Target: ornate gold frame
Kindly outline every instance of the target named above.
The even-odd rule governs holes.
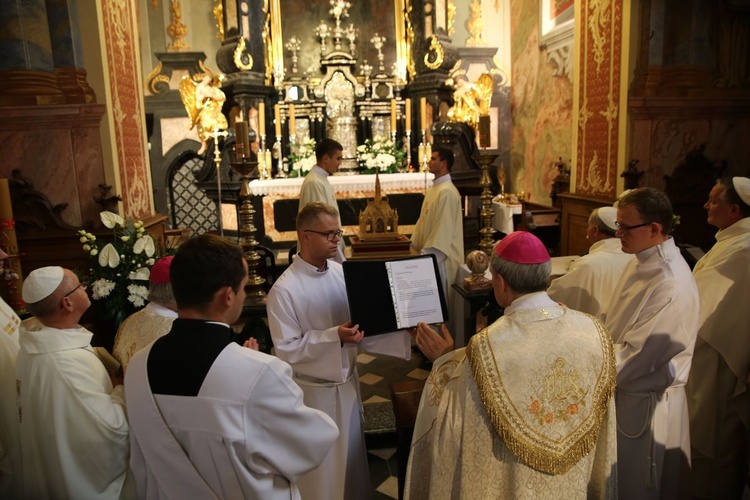
[[[407,74],[409,66],[408,55],[409,52],[406,39],[405,12],[406,4],[410,0],[394,0],[394,15],[396,44],[396,62],[400,78],[404,78]],[[281,23],[281,0],[271,0],[270,20],[271,28],[271,43],[270,47],[273,64],[273,74],[281,74],[284,70],[284,50]],[[269,50],[268,45],[266,50]]]

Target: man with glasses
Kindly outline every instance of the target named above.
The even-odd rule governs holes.
[[[305,177],[301,189],[299,199],[299,210],[303,209],[306,205],[312,202],[323,203],[337,208],[337,203],[328,177],[336,173],[340,166],[343,154],[343,146],[338,142],[332,139],[323,139],[316,147],[315,153],[317,163]],[[340,263],[344,261],[345,243],[343,238],[339,237],[337,244],[338,249],[334,259]],[[338,222],[341,227],[341,219],[338,215]],[[301,247],[298,240],[298,252]]]
[[[133,496],[135,492],[128,478],[128,432],[121,374],[109,373],[90,345],[92,334],[77,323],[90,304],[85,287],[70,270],[59,267],[44,267],[31,272],[23,283],[22,297],[33,317],[22,322],[16,372],[19,398],[18,405],[24,498],[113,498]]]
[[[370,482],[362,423],[361,406],[356,369],[357,349],[409,359],[411,352],[410,337],[407,332],[397,332],[368,338],[358,325],[350,322],[347,295],[342,266],[333,260],[342,234],[336,209],[329,205],[314,202],[304,206],[297,216],[296,226],[300,249],[298,256],[274,284],[269,293],[267,307],[270,330],[277,356],[292,366],[295,380],[303,391],[305,404],[328,414],[339,426],[339,437],[321,465],[301,479],[298,484],[302,499],[333,499],[370,498]]]
[[[748,370],[750,370],[750,316],[746,308],[750,294],[750,177],[726,177],[719,180],[711,191],[705,207],[708,213],[708,222],[718,228],[715,245],[696,265],[693,271],[700,297],[700,323],[689,380],[686,388],[690,418],[692,457],[692,493],[695,498],[741,498],[748,468],[747,426],[750,421],[750,395],[747,389]]]
[[[698,293],[691,271],[669,234],[673,223],[672,205],[665,194],[653,188],[640,188],[632,191],[621,199],[617,208],[617,232],[623,251],[636,257],[625,269],[603,314],[603,320],[614,341],[618,375],[617,380],[616,405],[618,428],[618,472],[619,494],[620,498],[689,498],[690,442],[685,384],[688,378],[698,325]]]

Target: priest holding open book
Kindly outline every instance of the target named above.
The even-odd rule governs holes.
[[[275,283],[269,293],[267,306],[269,325],[277,356],[292,366],[295,380],[303,391],[305,404],[328,414],[339,427],[340,435],[322,464],[299,481],[298,486],[302,497],[307,499],[369,498],[369,475],[362,423],[361,406],[356,369],[356,357],[359,349],[409,359],[411,354],[410,335],[405,331],[371,336],[350,321],[348,298],[342,266],[334,260],[342,234],[337,210],[330,205],[314,202],[304,206],[297,215],[298,256]],[[363,282],[359,285],[366,288],[369,283]]]

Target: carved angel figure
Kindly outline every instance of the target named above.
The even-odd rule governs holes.
[[[226,98],[220,87],[223,75],[219,74],[213,75],[206,74],[198,84],[194,83],[189,77],[183,77],[179,87],[180,95],[183,103],[191,120],[191,129],[197,125],[198,134],[202,144],[197,154],[202,155],[206,150],[208,141],[214,132],[226,129],[228,125],[226,118],[222,113],[222,108]]]
[[[465,76],[455,76],[453,80],[455,88],[453,96],[454,100],[454,104],[448,111],[447,115],[448,121],[466,123],[476,130],[477,130],[480,115],[484,116],[488,115],[493,91],[494,83],[491,76],[484,72],[475,83],[470,83]]]

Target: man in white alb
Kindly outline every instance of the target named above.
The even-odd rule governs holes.
[[[618,430],[618,472],[619,494],[621,498],[685,498],[689,492],[690,441],[687,406],[684,387],[688,377],[698,325],[698,292],[689,267],[669,234],[673,224],[672,206],[665,194],[653,188],[640,188],[632,191],[620,200],[617,210],[617,232],[624,252],[634,254],[636,258],[628,264],[603,315],[604,322],[614,341],[618,372],[616,399]]]
[[[435,255],[439,266],[442,284],[448,303],[449,310],[453,311],[453,304],[457,299],[451,285],[456,281],[458,269],[464,262],[463,220],[460,194],[452,182],[450,173],[454,162],[454,154],[450,149],[441,147],[432,151],[429,163],[429,171],[434,174],[433,184],[427,191],[412,238],[412,246],[418,253]]]
[[[18,433],[18,415],[16,399],[16,378],[15,374],[17,353],[19,349],[19,333],[20,319],[13,309],[0,297],[0,498],[21,498],[21,464],[20,447]],[[4,262],[8,255],[0,248],[0,274],[3,270]]]
[[[717,227],[716,242],[712,249],[698,261],[693,271],[700,299],[700,322],[691,371],[686,388],[690,421],[692,457],[691,492],[695,498],[738,498],[742,495],[748,468],[748,426],[750,422],[750,395],[747,389],[747,380],[750,369],[750,314],[746,307],[750,302],[750,179],[746,177],[726,177],[719,180],[712,190],[705,206],[708,212],[708,222]]]
[[[356,363],[357,349],[409,359],[411,354],[410,335],[405,331],[370,337],[350,320],[347,295],[342,266],[333,260],[341,234],[337,211],[331,206],[320,203],[309,203],[299,212],[296,225],[300,249],[299,255],[275,283],[269,293],[267,306],[269,325],[277,356],[292,365],[295,380],[303,390],[305,404],[325,412],[338,424],[340,436],[322,464],[300,480],[299,486],[303,499],[336,500],[369,498],[371,491],[364,439]]]
[[[121,374],[109,373],[90,345],[93,334],[77,323],[90,304],[85,287],[70,270],[59,267],[44,267],[33,271],[24,280],[22,295],[28,310],[35,316],[22,322],[20,333],[20,349],[17,360],[16,375],[19,390],[18,403],[24,498],[129,498],[133,495],[132,482],[128,480],[128,425],[125,412]]]
[[[336,208],[338,206],[328,177],[336,173],[340,166],[343,154],[343,146],[338,142],[332,139],[323,139],[316,147],[315,153],[317,163],[305,177],[300,191],[299,206],[300,212],[308,203],[315,202],[323,203]],[[334,260],[340,263],[345,260],[345,243],[343,237],[338,239],[338,250]],[[339,226],[341,226],[341,219],[339,214],[338,219]],[[298,252],[300,247],[298,240]]]
[[[617,211],[612,207],[603,207],[593,210],[588,220],[587,239],[592,243],[588,254],[575,260],[566,274],[552,281],[547,293],[552,299],[563,303],[569,307],[598,317],[600,312],[606,308],[606,303],[612,296],[612,292],[628,263],[634,258],[632,254],[627,254],[622,251],[620,241],[615,235],[616,231],[615,223]]]
[[[290,366],[276,358],[257,351],[257,343],[252,339],[241,346],[233,342],[231,324],[239,318],[243,305],[247,280],[247,267],[241,247],[217,236],[205,234],[191,239],[180,247],[171,264],[170,277],[178,309],[178,318],[174,320],[170,332],[137,353],[130,362],[125,387],[131,426],[131,465],[136,481],[139,498],[227,498],[300,499],[296,483],[303,474],[317,466],[324,458],[338,434],[335,424],[326,415],[303,404],[301,391],[292,380]]]

